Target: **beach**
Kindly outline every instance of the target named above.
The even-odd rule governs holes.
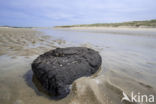
[[[144,27],[138,27],[140,28],[127,26],[113,27],[93,27],[95,26],[89,27],[90,26],[86,27],[88,26],[76,27],[77,26],[73,27],[75,26],[71,27],[66,27],[68,28],[64,27],[55,27],[55,29],[68,30],[84,31],[89,31],[87,32],[91,31],[91,32],[106,33],[120,34],[129,35],[139,35],[143,36],[145,35],[152,36],[156,36],[156,28]]]
[[[28,28],[20,28],[0,27],[0,104],[120,104],[124,92],[130,97],[132,91],[136,94],[140,93],[140,95],[143,94],[152,95],[156,96],[156,54],[156,28],[123,28],[83,27],[61,28],[48,29]],[[57,100],[52,99],[47,95],[43,92],[41,87],[35,79],[31,70],[31,64],[36,57],[43,53],[55,48],[62,47],[69,47],[72,46],[80,46],[92,48],[98,51],[102,57],[102,65],[98,72],[94,75],[90,77],[83,77],[76,80],[74,82],[71,86],[71,91],[69,95],[63,99]],[[123,102],[123,104],[135,104],[137,103],[131,102]],[[155,104],[148,102],[147,103],[143,102],[142,104]]]

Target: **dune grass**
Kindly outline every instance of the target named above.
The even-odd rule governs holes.
[[[54,27],[58,28],[56,27],[60,28],[59,27],[63,28],[78,27],[123,27],[121,26],[130,27],[147,27],[156,28],[156,19],[154,19],[152,20],[138,21],[123,22],[121,23],[102,23],[88,24],[73,25],[56,26]]]

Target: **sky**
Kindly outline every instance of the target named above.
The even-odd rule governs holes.
[[[35,26],[40,27],[45,27],[63,25],[83,24],[100,23],[107,23],[122,22],[126,21],[143,20],[156,19],[156,0],[0,0],[0,25],[16,26],[29,27]]]

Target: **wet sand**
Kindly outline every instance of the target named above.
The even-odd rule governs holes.
[[[95,34],[96,36],[90,33],[84,32],[77,32],[61,31],[59,30],[55,32],[53,31],[48,34],[44,33],[41,31],[37,31],[33,29],[19,28],[0,28],[0,92],[0,104],[121,104],[122,94],[123,90],[130,97],[131,92],[145,94],[152,94],[156,96],[156,70],[155,72],[156,66],[156,52],[154,43],[156,39],[152,37],[134,37],[119,35],[120,36],[115,35],[107,34],[109,35],[102,34]],[[80,78],[73,83],[70,94],[65,98],[60,100],[56,100],[52,99],[47,95],[43,91],[39,84],[34,80],[33,74],[31,70],[31,64],[34,59],[39,55],[51,49],[58,47],[66,47],[68,46],[83,46],[92,48],[100,52],[103,59],[101,70],[93,76],[89,77],[84,77]],[[70,39],[76,41],[75,38],[81,43],[69,43],[68,41],[70,35],[73,38]],[[84,34],[93,36],[94,41],[92,41],[92,38],[86,38],[88,37],[82,39],[81,34],[84,36]],[[59,34],[64,34],[64,36],[68,38],[68,39],[58,37],[60,39],[56,39],[55,35],[59,36]],[[131,103],[125,102],[122,104],[135,104]],[[141,103],[144,104],[156,104],[155,103]],[[81,37],[75,37],[74,35],[77,35]],[[136,42],[132,41],[134,40],[139,40]],[[154,42],[152,43],[145,43],[147,42]],[[80,40],[84,41],[86,42],[81,42]],[[131,43],[127,43],[128,40]],[[103,41],[105,43],[99,43]],[[125,42],[127,44],[121,44]],[[131,45],[134,46],[136,47],[131,47]],[[105,37],[100,37],[102,35]],[[66,40],[61,40],[61,38]],[[103,40],[99,39],[103,38]]]
[[[85,32],[83,31],[89,32],[104,33],[120,34],[121,36],[121,34],[126,35],[132,35],[147,36],[145,35],[149,36],[153,36],[156,37],[156,28],[143,28],[127,27],[72,27],[66,28],[56,27],[58,28],[53,28],[55,29],[68,30],[81,31]]]
[[[38,31],[35,31],[31,29],[21,28],[2,28],[1,26],[0,31],[0,55],[4,55],[6,54],[11,56],[15,55],[24,56],[30,56],[38,54],[40,54],[46,51],[50,48],[55,48],[54,44],[56,44],[52,41],[50,41],[50,38],[52,37],[42,35],[42,33]]]

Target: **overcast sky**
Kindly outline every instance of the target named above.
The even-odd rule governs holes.
[[[139,20],[156,19],[156,0],[0,0],[0,25],[19,26],[46,26],[65,25],[78,24],[97,23],[102,23],[119,22],[135,20]]]

